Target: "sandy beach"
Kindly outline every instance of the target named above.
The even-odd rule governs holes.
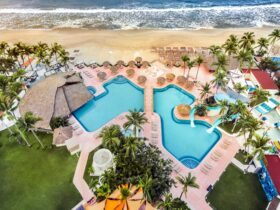
[[[255,32],[257,38],[259,37],[268,35],[274,28],[258,28],[226,29],[212,29],[190,30],[110,30],[76,29],[64,29],[42,30],[0,30],[0,40],[12,43],[20,41],[32,44],[39,42],[39,41],[49,43],[57,42],[61,44],[71,52],[75,49],[80,49],[79,59],[90,62],[92,61],[101,62],[107,60],[114,62],[121,59],[127,61],[132,59],[138,56],[142,56],[145,60],[152,61],[158,58],[156,54],[151,52],[152,47],[180,46],[195,47],[207,47],[213,44],[222,44],[231,33],[240,36],[245,32],[250,31]]]

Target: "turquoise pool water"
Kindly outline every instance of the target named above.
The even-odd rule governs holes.
[[[126,78],[119,76],[105,84],[104,87],[107,90],[99,96],[95,97],[82,107],[74,112],[74,115],[84,127],[88,131],[94,131],[101,127],[108,122],[113,119],[120,114],[127,111],[131,109],[137,109],[143,110],[144,105],[143,100],[144,96],[143,94],[143,90],[126,79]]]
[[[188,104],[192,104],[195,99],[191,94],[174,85],[170,85],[163,89],[158,89],[154,91],[154,109],[160,116],[162,121],[163,143],[164,147],[174,156],[186,166],[189,168],[195,168],[209,151],[221,137],[221,133],[216,129],[210,134],[206,130],[212,126],[203,121],[195,121],[195,126],[193,129],[190,125],[190,121],[185,120],[185,121],[176,119],[173,112],[175,106],[182,103]],[[106,92],[94,98],[78,110],[74,112],[74,116],[77,118],[87,131],[94,131],[96,130],[120,114],[134,108],[143,110],[144,105],[143,103],[144,99],[143,90],[126,79],[126,78],[119,76],[104,85]]]
[[[192,104],[195,99],[192,95],[181,89],[176,86],[171,85],[163,89],[155,90],[154,93],[154,105],[155,110],[161,117],[162,122],[163,142],[164,147],[174,156],[186,166],[189,168],[195,168],[202,160],[205,156],[221,137],[221,133],[216,129],[210,134],[206,131],[212,126],[206,122],[196,120],[194,128],[190,126],[190,120],[179,120],[174,116],[173,111],[175,106],[182,103],[187,104]]]

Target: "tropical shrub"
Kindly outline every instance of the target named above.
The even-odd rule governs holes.
[[[195,110],[196,108],[195,113],[195,114],[199,116],[206,116],[207,114],[207,106],[204,104],[199,104],[195,106]]]
[[[50,124],[51,129],[53,130],[60,127],[64,127],[69,126],[68,118],[66,117],[55,117],[51,119]]]

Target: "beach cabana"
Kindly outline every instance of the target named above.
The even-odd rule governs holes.
[[[107,75],[106,72],[100,71],[102,72],[98,72],[97,75],[97,77],[101,80],[105,80]]]
[[[68,127],[60,127],[55,129],[53,135],[53,142],[52,144],[56,146],[63,146],[65,145],[65,141],[71,138],[72,138],[73,134],[73,128],[72,130],[71,126],[66,126]]]
[[[137,80],[139,84],[144,84],[145,83],[147,79],[146,76],[141,75],[139,76],[138,76]]]
[[[157,82],[159,85],[163,85],[164,84],[166,79],[163,77],[159,77],[157,78]]]
[[[127,68],[126,73],[128,77],[132,77],[135,73],[135,70],[133,69],[128,69]]]

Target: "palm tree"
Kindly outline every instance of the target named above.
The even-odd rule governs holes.
[[[247,87],[246,86],[242,86],[241,83],[235,83],[233,88],[234,88],[235,91],[240,94],[241,93],[245,92],[247,89]]]
[[[16,95],[11,93],[12,94],[7,95],[7,93],[5,94],[0,92],[0,110],[3,111],[6,116],[8,116],[8,119],[11,120],[17,120],[15,115],[14,113],[15,108],[16,110],[16,106],[14,106],[14,101],[15,101],[17,97]],[[27,139],[23,131],[21,131],[21,130],[17,124],[16,122],[15,125],[14,124],[16,130],[19,134],[22,139],[26,142],[27,146],[29,146],[30,148],[31,145]]]
[[[8,43],[4,41],[3,40],[0,44],[0,55],[7,55],[7,51],[9,47]]]
[[[240,48],[246,51],[250,51],[253,52],[253,48],[252,48],[255,43],[255,39],[254,39],[255,37],[254,32],[245,32],[241,38],[239,42],[240,46]]]
[[[222,48],[219,46],[215,45],[211,45],[209,48],[210,52],[213,56],[213,58],[218,55],[222,52]]]
[[[221,115],[225,115],[227,112],[229,108],[229,102],[226,100],[222,100],[218,103],[220,107],[219,115],[220,114]]]
[[[269,145],[267,144],[269,143],[271,139],[266,136],[265,134],[261,136],[260,135],[255,133],[251,139],[250,138],[249,143],[253,148],[253,150],[251,154],[249,154],[253,157],[257,157],[258,161],[259,160],[263,159],[265,152],[266,151],[270,150],[272,147]]]
[[[255,89],[254,94],[252,94],[250,98],[251,102],[251,106],[254,106],[261,102],[269,100],[268,99],[268,98],[271,94],[267,91],[260,88],[256,88],[258,89]]]
[[[190,59],[187,63],[188,69],[187,79],[188,81],[190,71],[193,66],[194,66],[195,62],[196,61],[190,61]]]
[[[229,57],[229,62],[231,65],[231,59],[232,55],[236,55],[238,51],[238,40],[236,36],[234,35],[230,35],[230,36],[222,47],[224,48],[225,52]]]
[[[133,132],[135,137],[137,134],[137,130],[143,130],[142,125],[148,122],[147,118],[145,117],[145,113],[141,113],[135,109],[133,110],[129,110],[129,114],[127,115],[126,116],[127,122],[125,122],[123,126],[125,130],[128,130],[132,125],[133,127]]]
[[[270,47],[269,54],[276,42],[280,40],[280,29],[274,29],[272,33],[267,36],[269,36],[269,40],[271,44],[271,49]]]
[[[190,58],[188,56],[184,55],[181,57],[181,59],[184,65],[184,72],[183,76],[185,76],[186,65],[189,60],[190,62]]]
[[[207,82],[203,85],[201,85],[201,89],[200,90],[201,92],[200,93],[201,99],[206,98],[204,97],[208,98],[208,95],[213,93],[211,91],[211,87],[210,83],[207,83]]]
[[[125,142],[123,146],[123,147],[125,151],[125,157],[128,158],[132,159],[132,160],[136,158],[136,154],[139,149],[139,148],[143,143],[143,141],[135,137],[130,136],[125,138]]]
[[[50,48],[50,56],[53,56],[54,54],[56,62],[58,63],[58,56],[57,56],[60,51],[61,51],[62,47],[62,46],[55,42]]]
[[[24,50],[26,45],[25,44],[21,42],[18,42],[14,44],[16,49],[17,49],[17,50],[22,61],[22,64],[24,64],[24,59],[25,51]]]
[[[143,189],[143,193],[144,197],[148,202],[152,202],[152,198],[150,192],[151,189],[153,185],[153,181],[152,177],[151,177],[146,174],[144,177],[139,179],[138,187],[142,188]]]
[[[121,139],[123,135],[121,131],[120,126],[116,125],[112,125],[108,127],[104,127],[101,131],[99,135],[99,138],[102,138],[102,143],[103,147],[107,148],[108,149],[114,153],[118,150],[119,144],[120,146],[121,140],[119,139]]]
[[[196,60],[195,61],[198,67],[197,70],[196,74],[195,81],[197,81],[197,79],[199,71],[201,65],[204,61],[203,57],[200,55],[196,58]]]
[[[30,55],[33,54],[34,54],[34,48],[30,46],[26,45],[25,44],[23,51],[24,49],[24,53],[27,55],[28,59],[29,61],[30,59]],[[31,61],[30,64],[32,71],[34,71],[34,69]]]
[[[243,50],[239,51],[239,52],[236,57],[240,64],[240,69],[241,71],[244,64],[244,62],[248,62],[249,64],[250,65],[251,65],[253,61],[253,57],[252,53],[248,50]]]
[[[69,56],[64,54],[60,54],[60,63],[64,66],[66,71],[68,71],[69,66],[68,65],[69,60],[70,60]]]
[[[173,201],[172,194],[170,193],[168,193],[164,195],[164,200],[162,200],[158,203],[157,208],[161,209],[162,210],[172,210]]]
[[[191,175],[191,173],[188,173],[188,176],[185,177],[181,176],[177,177],[176,178],[181,185],[183,185],[182,191],[180,197],[181,200],[183,194],[185,194],[185,197],[187,197],[187,192],[189,187],[194,188],[199,188],[199,186],[196,182],[196,177]]]
[[[38,122],[42,120],[42,118],[36,116],[31,112],[26,112],[23,117],[19,118],[18,121],[22,126],[23,127],[28,131],[31,131],[36,140],[38,141],[42,148],[44,148],[44,146],[40,139],[37,135],[34,130],[34,125]]]
[[[217,67],[216,71],[220,71],[221,70],[226,71],[226,65],[228,64],[227,57],[226,58],[225,54],[220,53],[217,57],[217,61],[212,64],[212,65],[217,66]]]
[[[258,39],[257,42],[258,46],[257,44],[258,51],[258,55],[262,56],[266,53],[269,46],[269,40],[266,38],[262,37]]]
[[[130,190],[126,187],[122,187],[120,188],[121,200],[126,200],[131,194]]]
[[[216,88],[216,93],[217,93],[219,88],[223,89],[225,88],[228,81],[228,79],[226,77],[226,73],[223,71],[217,71],[216,73],[215,71],[214,77],[215,77],[211,82]]]
[[[108,198],[109,195],[110,197],[111,192],[110,185],[107,183],[103,183],[100,187],[96,189],[96,192],[97,198]]]

